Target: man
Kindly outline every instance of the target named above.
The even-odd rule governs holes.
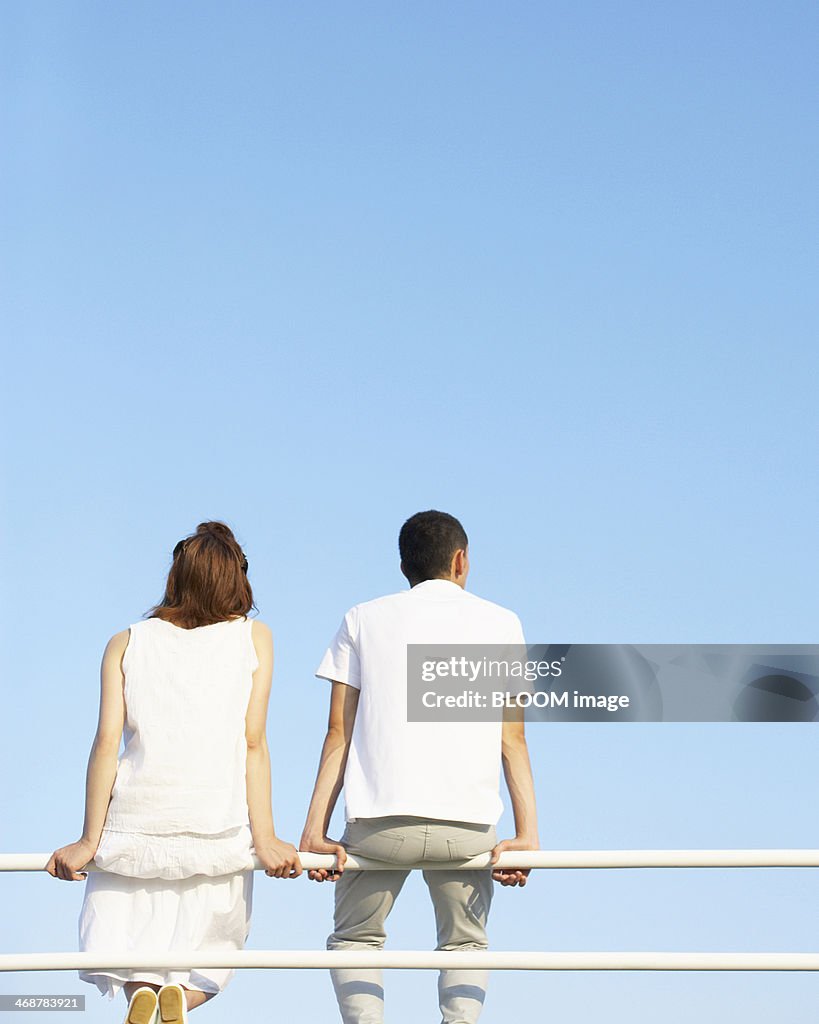
[[[522,719],[490,722],[411,722],[407,720],[407,644],[524,644],[522,629],[515,613],[465,592],[469,567],[467,535],[458,520],[444,512],[426,511],[410,517],[399,532],[401,569],[411,589],[351,608],[315,674],[332,682],[329,724],[300,850],[337,856],[337,871],[310,871],[315,881],[336,880],[334,930],[327,942],[328,949],[378,949],[385,943],[385,921],[414,861],[461,860],[490,851],[493,865],[502,851],[539,849],[534,790]],[[423,872],[435,910],[439,951],[487,949],[486,923],[492,896],[492,878],[504,885],[524,886],[528,870],[432,870]],[[383,1018],[381,971],[333,970],[333,982],[344,1024],[381,1024]],[[487,972],[446,970],[439,975],[439,998],[444,1024],[475,1024],[483,1004]],[[501,763],[512,802],[516,835],[499,843],[494,830],[503,808],[498,789]],[[327,839],[327,828],[343,783],[345,794],[347,827],[340,843]],[[347,852],[395,864],[394,870],[344,872]]]

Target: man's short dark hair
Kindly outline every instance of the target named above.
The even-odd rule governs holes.
[[[444,512],[430,510],[415,514],[404,523],[399,534],[399,550],[404,574],[412,585],[431,579],[449,577],[452,559],[457,550],[467,548],[468,538],[461,523],[454,517]]]

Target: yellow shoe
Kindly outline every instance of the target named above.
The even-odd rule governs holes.
[[[124,1024],[154,1024],[158,1006],[157,994],[153,989],[146,987],[141,987],[132,994]]]
[[[183,989],[177,984],[169,984],[161,987],[158,996],[158,1012],[155,1024],[187,1024],[187,1010],[186,997]]]

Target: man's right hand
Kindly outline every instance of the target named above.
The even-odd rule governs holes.
[[[302,836],[299,848],[299,852],[305,852],[334,855],[338,861],[336,869],[328,868],[314,869],[308,870],[308,878],[320,882],[329,881],[336,882],[343,872],[347,857],[346,849],[340,844],[324,836],[312,837],[306,834]]]

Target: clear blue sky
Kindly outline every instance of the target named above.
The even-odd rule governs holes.
[[[3,439],[2,850],[46,852],[78,836],[103,644],[159,597],[173,544],[205,517],[228,520],[246,546],[261,617],[273,627],[278,658],[269,727],[279,831],[298,838],[323,734],[328,690],[311,675],[345,608],[401,586],[395,540],[401,521],[416,510],[438,506],[461,517],[471,537],[472,590],[517,609],[532,642],[816,642],[817,372],[815,279],[817,8],[807,2],[338,4],[25,2],[2,7]],[[813,726],[535,726],[530,730],[545,848],[819,846],[815,796],[817,734]],[[498,891],[491,936],[496,949],[817,949],[815,872],[541,872],[524,892]],[[535,1004],[554,1021],[799,1023],[819,995],[816,976],[496,974],[483,1020],[493,1024],[524,1018]],[[4,876],[2,950],[73,950],[82,889],[38,876]],[[327,976],[246,972],[196,1018],[205,1023],[256,1013],[292,1020],[309,992],[311,1020],[337,1019]],[[258,878],[253,947],[322,947],[330,923],[330,888]],[[389,975],[388,1002],[392,1024],[435,1018],[433,976]],[[392,917],[391,948],[432,946],[431,913],[414,878]],[[72,975],[1,976],[1,991],[86,992],[89,1024],[122,1016]]]

